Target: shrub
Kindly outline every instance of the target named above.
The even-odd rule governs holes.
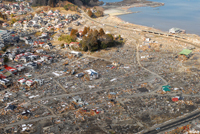
[[[77,36],[78,30],[74,29],[72,29],[70,35],[71,36]]]
[[[7,63],[9,61],[8,57],[4,57],[4,63]]]
[[[14,17],[14,14],[11,14],[11,17]]]
[[[60,41],[64,41],[69,44],[69,43],[74,42],[76,41],[75,37],[73,37],[69,35],[62,35],[57,39]]]
[[[63,43],[59,46],[62,48],[64,48],[64,43]]]
[[[14,18],[11,20],[11,24],[14,24],[17,20]]]
[[[96,10],[98,11],[93,14],[97,17],[102,17],[103,16],[103,12],[99,10]]]
[[[68,4],[64,6],[65,11],[66,10],[77,11],[78,9],[78,7],[72,4]]]
[[[104,49],[108,47],[105,43],[102,42],[101,44],[101,48]]]
[[[90,18],[91,16],[92,18],[93,14],[91,10],[88,10],[88,13],[87,13]]]
[[[41,32],[37,32],[36,31],[35,36],[41,36],[43,34]]]

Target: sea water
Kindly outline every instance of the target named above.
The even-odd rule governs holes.
[[[170,28],[175,27],[180,28],[186,30],[186,33],[188,33],[200,35],[200,0],[151,0],[157,2],[165,3],[165,5],[164,6],[156,7],[136,7],[128,9],[134,12],[140,11],[137,13],[123,15],[117,16],[120,18],[125,21],[136,24],[151,27],[162,30],[163,31],[168,31]],[[110,1],[113,2],[113,0]]]

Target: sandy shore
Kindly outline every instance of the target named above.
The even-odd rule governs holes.
[[[146,6],[154,7],[163,6],[164,4],[165,3],[152,2],[146,3],[136,3],[126,6],[115,6],[111,5],[107,6],[104,6],[104,13],[110,16],[111,17],[107,17],[107,20],[106,18],[105,23],[108,23],[109,21],[113,24],[114,21],[117,27],[117,25],[121,26],[120,25],[131,27],[133,27],[133,29],[148,30],[160,32],[165,32],[165,31],[164,31],[150,27],[139,25],[134,24],[132,23],[126,22],[117,17],[119,15],[134,13],[139,13],[137,12],[132,12],[128,10],[129,8],[140,7],[148,7]],[[181,36],[186,38],[193,43],[198,44],[200,45],[200,36],[195,34],[181,34]],[[166,31],[166,33],[168,33],[168,31]]]
[[[114,16],[126,14],[128,14],[132,13],[132,12],[118,8],[119,9],[115,8],[116,9],[112,8],[114,9],[109,9],[104,11],[104,14],[108,14]]]
[[[154,2],[151,2],[147,3],[136,3],[126,6],[116,6],[112,5],[110,6],[106,6],[102,7],[106,10],[104,10],[104,14],[108,14],[112,16],[114,16],[126,14],[134,13],[136,12],[132,12],[127,9],[129,9],[135,7],[144,7],[148,6],[155,7],[162,6],[165,4],[163,3]]]
[[[167,30],[166,32],[161,30],[150,27],[145,26],[141,25],[139,25],[127,22],[121,19],[116,16],[112,15],[110,15],[107,17],[95,19],[98,21],[102,23],[103,24],[109,24],[107,25],[111,24],[116,26],[130,28],[134,30],[134,31],[127,32],[123,34],[122,31],[118,31],[118,29],[114,29],[109,27],[104,27],[108,30],[107,31],[113,32],[111,33],[115,33],[113,34],[116,35],[120,33],[120,35],[123,35],[121,36],[128,38],[132,38],[128,36],[130,35],[128,34],[134,33],[136,32],[140,34],[140,36],[150,35],[147,33],[143,33],[142,30],[158,32],[165,33],[167,34],[168,32]],[[200,36],[199,36],[195,34],[181,34],[177,35],[183,37],[187,39],[186,41],[192,43],[196,44],[196,45],[200,46]],[[152,36],[154,36],[153,34]]]

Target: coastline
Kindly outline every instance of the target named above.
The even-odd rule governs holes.
[[[111,4],[103,6],[104,10],[104,14],[114,16],[128,14],[134,13],[138,13],[139,12],[135,12],[129,11],[130,8],[139,7],[157,7],[165,5],[163,4],[165,3],[154,2],[148,1],[144,3],[143,2],[139,3],[136,3],[128,4],[125,6],[117,6],[115,2],[115,5],[109,5]],[[119,3],[118,1],[117,3]]]
[[[102,18],[98,18],[97,20],[105,24],[107,24],[111,23],[117,27],[119,26],[120,27],[124,27],[131,28],[136,31],[132,33],[138,32],[141,35],[146,36],[144,35],[149,35],[148,32],[143,32],[143,30],[148,31],[152,31],[156,32],[161,33],[169,34],[169,32],[154,28],[155,27],[150,27],[142,25],[132,23],[128,22],[127,22],[123,20],[117,16],[113,15],[110,15],[106,16],[103,20]],[[187,40],[184,40],[194,44],[199,46],[200,48],[200,36],[196,34],[187,33],[185,34],[177,34],[177,36],[180,36],[185,38]]]
[[[129,11],[130,8],[139,7],[155,7],[164,6],[164,3],[155,2],[149,1],[144,1],[146,2],[134,3],[133,4],[126,6],[117,6],[116,7],[117,3],[121,3],[119,2],[115,2],[114,4],[110,4],[106,6],[103,6],[104,10],[104,13],[109,16],[113,18],[112,19],[120,25],[121,24],[125,24],[131,26],[135,29],[151,30],[154,31],[159,32],[168,33],[168,31],[165,31],[151,27],[146,26],[132,23],[127,22],[118,17],[118,15],[121,15],[134,13],[138,13],[140,12],[135,12]],[[192,33],[187,33],[185,34],[181,34],[181,36],[188,38],[188,40],[193,42],[194,43],[200,43],[200,35],[199,35]],[[123,0],[125,1],[127,0]]]

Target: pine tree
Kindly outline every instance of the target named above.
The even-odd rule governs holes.
[[[104,35],[105,33],[103,29],[101,28],[99,31],[100,36]]]
[[[82,34],[84,37],[87,33],[87,27],[84,27],[84,29]]]

